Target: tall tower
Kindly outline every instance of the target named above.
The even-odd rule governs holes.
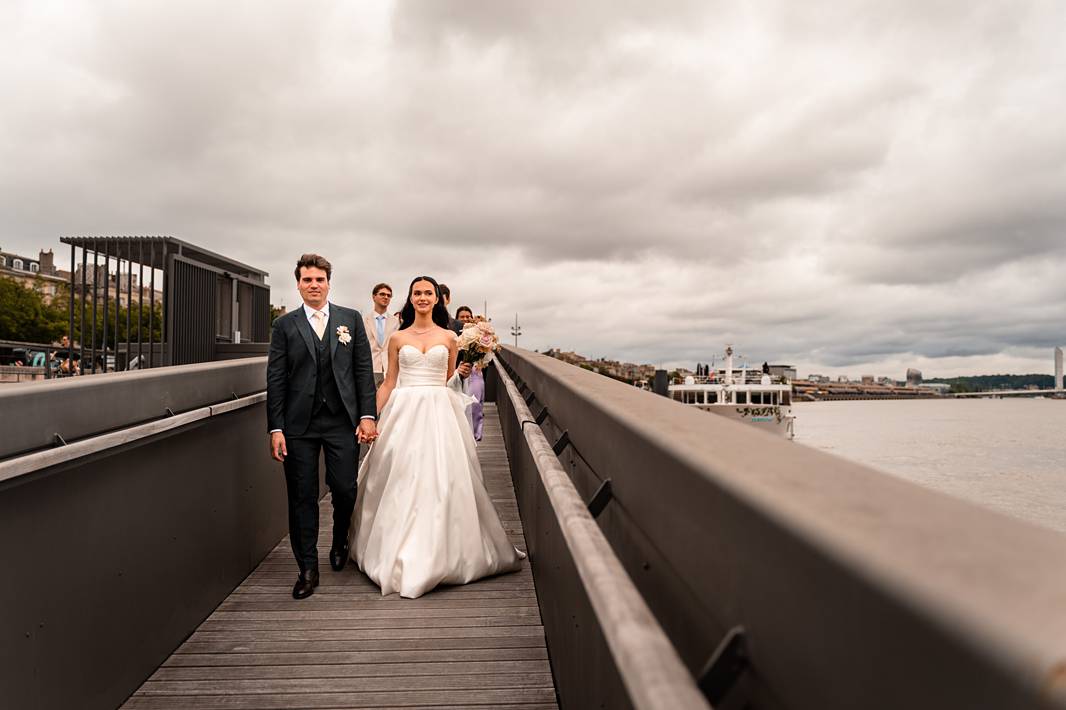
[[[1054,351],[1055,369],[1054,387],[1061,390],[1063,387],[1063,351],[1061,347],[1056,347]]]

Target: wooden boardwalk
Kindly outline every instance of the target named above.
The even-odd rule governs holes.
[[[256,569],[125,703],[124,708],[241,708],[418,708],[513,707],[528,710],[558,708],[533,581],[527,562],[522,571],[461,586],[440,588],[416,600],[380,596],[380,590],[350,562],[342,572],[333,572],[328,563],[330,506],[323,500],[320,551],[321,584],[311,598],[297,602],[290,595],[297,571],[286,536]],[[495,406],[487,403],[484,435],[479,454],[489,492],[514,543],[526,549]]]

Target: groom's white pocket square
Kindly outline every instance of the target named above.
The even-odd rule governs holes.
[[[336,333],[337,333],[338,339],[341,344],[346,345],[351,341],[351,336],[349,330],[347,326],[342,325],[338,327]]]

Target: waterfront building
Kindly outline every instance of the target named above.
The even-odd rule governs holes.
[[[36,259],[0,250],[0,275],[18,281],[27,288],[38,289],[46,303],[51,303],[64,283],[69,283],[70,276],[69,272],[60,270],[54,265],[54,253],[50,248],[47,252],[42,249]]]
[[[775,365],[771,364],[769,367],[769,373],[772,377],[785,379],[791,381],[798,379],[797,369],[791,365]]]

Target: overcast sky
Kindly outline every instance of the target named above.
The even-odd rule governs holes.
[[[269,271],[274,303],[298,304],[291,269],[300,252],[319,251],[335,264],[333,301],[366,310],[373,283],[387,280],[401,297],[413,275],[429,273],[450,284],[456,299],[508,326],[518,311],[525,345],[667,365],[709,361],[728,341],[751,360],[796,363],[801,373],[903,375],[909,365],[934,375],[1051,371],[1053,346],[1066,343],[1066,6],[1063,1],[646,2],[642,0],[362,2],[65,2],[5,0],[0,6],[0,248],[30,255],[59,246],[60,235],[167,233]]]

